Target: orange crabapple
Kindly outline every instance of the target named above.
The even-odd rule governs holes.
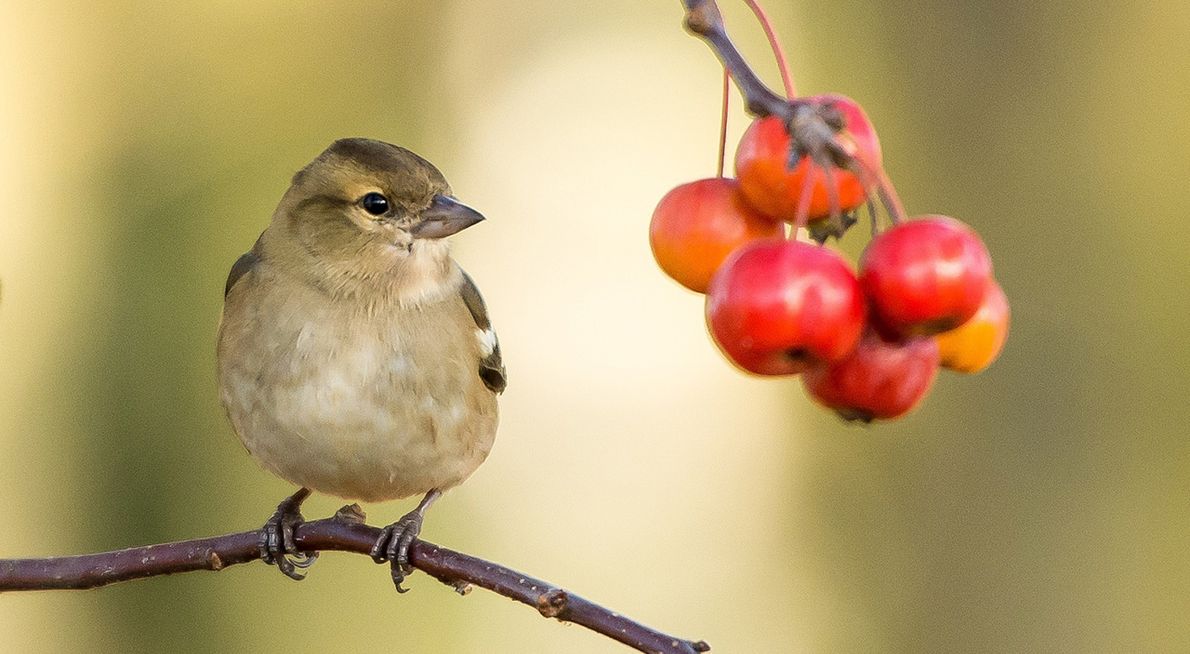
[[[997,281],[993,280],[989,283],[982,303],[974,316],[957,328],[934,336],[938,345],[943,367],[963,373],[977,373],[987,368],[999,355],[1007,336],[1010,319],[1010,308],[1005,294]]]
[[[657,263],[666,274],[691,290],[705,294],[712,277],[730,254],[744,244],[760,239],[783,238],[784,224],[755,211],[740,195],[736,181],[728,178],[709,178],[677,186],[665,195],[654,211],[650,226],[650,245]]]
[[[826,142],[829,136],[808,126],[824,124],[833,132],[833,144],[855,160],[862,169],[873,174],[882,168],[882,153],[875,130],[863,110],[854,100],[838,94],[826,94],[803,98],[809,108],[794,117],[793,133],[803,135],[796,144],[780,117],[772,116],[761,118],[751,124],[738,146],[735,159],[735,169],[742,191],[752,205],[766,214],[791,222],[795,221],[800,199],[809,182],[810,197],[807,216],[810,222],[831,216],[831,193],[827,182],[833,182],[838,211],[842,213],[855,209],[867,201],[867,189],[864,180],[851,171],[837,168]],[[824,159],[831,170],[823,169]],[[797,165],[790,165],[795,156]]]

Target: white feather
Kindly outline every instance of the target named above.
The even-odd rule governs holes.
[[[476,334],[479,344],[481,355],[483,357],[489,356],[494,352],[497,342],[497,336],[491,328],[483,330],[476,329]]]

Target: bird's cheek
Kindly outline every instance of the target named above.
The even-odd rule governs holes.
[[[408,253],[411,245],[411,240],[408,235],[404,233],[391,224],[382,224],[380,233],[381,250],[385,255],[400,256]]]

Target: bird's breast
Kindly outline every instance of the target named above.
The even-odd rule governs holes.
[[[474,328],[459,320],[448,304],[444,306],[418,307],[371,315],[343,315],[324,307],[314,311],[275,313],[242,333],[221,333],[221,350],[230,343],[238,352],[221,352],[221,383],[225,404],[243,443],[262,464],[291,482],[347,498],[369,500],[403,497],[459,484],[483,461],[491,447],[497,421],[495,399],[478,378]]]

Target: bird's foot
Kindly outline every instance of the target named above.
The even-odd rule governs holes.
[[[304,522],[300,509],[301,503],[311,494],[308,489],[302,488],[279,504],[275,513],[270,517],[261,530],[258,544],[261,558],[266,564],[275,565],[287,577],[299,581],[305,578],[307,569],[319,558],[317,553],[306,554],[298,550],[294,534],[296,527]]]
[[[409,590],[402,587],[402,583],[413,570],[409,560],[409,549],[420,532],[424,518],[422,510],[414,510],[405,515],[396,522],[383,528],[380,536],[372,548],[371,557],[378,563],[390,562],[392,579],[398,592],[403,594]]]
[[[366,515],[358,504],[354,503],[340,508],[333,517],[334,520],[346,524],[365,524],[366,520]]]

